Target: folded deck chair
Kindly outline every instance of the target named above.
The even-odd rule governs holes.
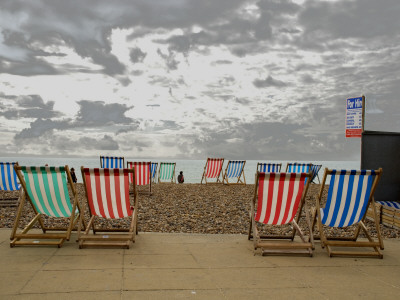
[[[79,238],[79,248],[90,246],[93,247],[118,247],[129,248],[131,243],[135,241],[135,236],[137,232],[137,224],[138,198],[134,179],[130,185],[129,178],[130,174],[135,177],[133,169],[123,169],[119,168],[111,169],[87,168],[81,167],[82,176],[86,193],[87,201],[89,208],[90,219],[85,231],[81,233],[81,226],[79,226],[78,236]],[[118,219],[124,218],[130,220],[129,224],[123,223],[120,228],[116,228]],[[130,186],[133,190],[133,202],[130,201]],[[100,220],[101,225],[95,224]],[[109,226],[105,226],[108,222]],[[90,233],[91,229],[93,233]]]
[[[281,168],[282,164],[280,163],[257,163],[257,171],[260,172],[268,173],[273,172],[281,172]]]
[[[176,163],[164,162],[160,162],[159,173],[158,182],[161,183],[176,183],[175,171]]]
[[[329,170],[326,168],[324,174],[319,195],[313,215],[313,221],[312,228],[317,221],[320,236],[315,238],[321,238],[321,246],[326,248],[329,256],[373,256],[382,258],[383,256],[379,249],[383,250],[383,241],[381,236],[375,203],[373,196],[376,187],[382,173],[382,169],[376,170]],[[374,241],[367,229],[364,222],[369,205],[372,209],[376,228],[376,232],[378,241]],[[353,236],[347,238],[342,236],[326,235],[324,230],[326,227],[335,228],[339,231],[348,230],[354,228]],[[326,198],[326,202],[325,206],[322,205],[323,191],[328,175],[330,175],[329,189]],[[372,248],[374,251],[345,251],[342,249],[350,247],[361,248]],[[369,241],[357,241],[361,229]],[[340,250],[335,250],[331,247],[340,247]]]
[[[19,164],[14,162],[0,162],[0,191],[2,191],[2,197],[0,200],[0,206],[17,206],[18,202],[18,197],[5,197],[3,193],[9,193],[13,191],[20,191],[21,186],[18,181],[17,175],[14,169],[14,165]]]
[[[152,183],[156,183],[157,177],[157,173],[158,163],[156,163],[152,162],[151,165],[151,179]]]
[[[227,166],[223,175],[223,182],[226,182],[226,184],[246,184],[244,170],[244,168],[246,161],[233,161],[229,160]],[[232,178],[236,179],[236,182],[229,182],[229,179],[233,179]]]
[[[103,168],[124,168],[124,157],[114,157],[104,156],[100,156],[100,167]]]
[[[152,195],[151,194],[151,162],[133,162],[127,161],[127,166],[128,170],[133,168],[135,172],[134,171],[135,177],[132,173],[130,176],[130,182],[132,183],[134,178],[135,178],[135,182],[136,186],[139,186],[146,185],[149,187],[148,194]]]
[[[216,182],[214,183],[221,183],[223,182],[219,178],[221,174],[224,161],[224,159],[222,158],[208,158],[205,166],[204,169],[201,181],[201,185],[203,182],[203,178],[206,184],[210,182],[207,181],[207,179],[212,179],[216,178]]]
[[[248,239],[253,238],[255,252],[259,247],[262,251],[262,254],[271,253],[296,253],[312,255],[313,243],[313,237],[311,233],[311,225],[309,215],[309,211],[305,199],[308,189],[310,180],[306,183],[306,179],[310,177],[311,173],[262,173],[258,172],[256,176],[256,181],[254,197],[251,203],[251,208],[250,225]],[[307,239],[298,224],[303,213],[303,208],[305,208],[305,219],[310,233]],[[284,225],[290,229],[290,234],[285,234],[274,235],[268,232],[273,231],[274,227]],[[300,236],[301,241],[294,241],[296,233]],[[260,233],[266,230],[267,234],[263,235]]]
[[[56,245],[60,248],[64,241],[70,239],[71,232],[79,220],[85,228],[85,223],[80,214],[81,210],[76,191],[68,166],[60,167],[28,167],[15,165],[14,168],[21,183],[22,187],[21,199],[13,229],[11,235],[11,247],[18,245]],[[29,223],[21,232],[16,232],[20,221],[23,216],[23,212],[26,198],[31,205],[35,215]],[[62,218],[68,222],[68,225],[56,227],[44,225],[53,222],[55,218]],[[38,224],[43,233],[29,233],[34,224]],[[46,231],[59,231],[56,233],[49,233]],[[69,192],[67,181],[69,183],[70,193]],[[53,218],[46,218],[43,216],[48,216]]]
[[[311,179],[311,183],[316,183],[313,181],[317,178],[318,180],[319,185],[321,183],[319,177],[318,173],[319,173],[320,168],[321,170],[322,165],[318,165],[312,164],[311,167],[312,176]]]

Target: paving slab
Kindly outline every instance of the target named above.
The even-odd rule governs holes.
[[[252,242],[247,240],[247,235],[220,235],[148,233],[140,233],[129,249],[79,249],[76,241],[76,234],[60,248],[48,246],[9,248],[10,229],[0,229],[0,299],[69,299],[75,297],[87,299],[240,299],[248,298],[257,299],[275,298],[289,299],[338,299],[342,298],[385,299],[397,299],[400,292],[400,239],[385,239],[384,259],[351,257],[347,258],[337,257],[329,258],[325,250],[321,248],[317,241],[314,257],[285,255],[261,256],[258,252],[254,253]]]

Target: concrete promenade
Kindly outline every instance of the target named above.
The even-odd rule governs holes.
[[[139,233],[136,243],[128,250],[116,249],[78,249],[74,233],[71,241],[65,243],[62,248],[52,247],[9,247],[10,229],[0,229],[0,299],[199,299],[400,299],[400,239],[385,240],[384,259],[328,257],[317,241],[314,257],[298,256],[267,256],[253,255],[252,243],[243,235],[164,234],[160,233]]]

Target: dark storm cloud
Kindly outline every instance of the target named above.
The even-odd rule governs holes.
[[[41,136],[46,133],[51,132],[55,129],[63,130],[64,129],[69,125],[67,121],[54,121],[46,119],[38,119],[31,123],[30,122],[30,127],[23,130],[15,135],[15,139],[17,140],[24,139],[35,139]]]
[[[132,119],[125,116],[126,112],[134,107],[129,107],[123,104],[114,103],[108,104],[102,101],[92,101],[82,100],[77,102],[80,106],[74,126],[96,127],[101,126],[105,126],[119,124],[124,124],[128,125],[137,124],[138,122]]]
[[[288,85],[284,82],[279,80],[274,79],[272,76],[269,76],[265,79],[255,79],[253,82],[254,86],[258,88],[277,87],[284,87]]]
[[[115,141],[112,137],[108,135],[104,135],[103,138],[99,139],[95,139],[90,137],[81,138],[80,140],[80,144],[81,144],[83,149],[88,150],[117,150],[119,149],[119,145],[117,141]]]
[[[143,61],[147,54],[144,52],[139,48],[134,48],[130,50],[130,58],[133,63],[136,63],[143,62]]]

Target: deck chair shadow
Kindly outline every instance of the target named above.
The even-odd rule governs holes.
[[[379,222],[373,195],[382,173],[382,169],[376,170],[330,170],[326,168],[324,174],[320,190],[316,204],[316,208],[313,212],[313,218],[312,229],[318,222],[319,236],[315,236],[315,239],[320,239],[322,248],[326,248],[329,256],[366,256],[383,258],[383,254],[379,251],[384,249],[383,240],[380,231]],[[364,223],[368,207],[372,208],[374,222],[376,228],[377,240],[374,240]],[[353,228],[353,235],[350,237],[336,236],[332,234],[328,235],[324,232],[326,227],[335,228],[342,232],[346,229],[347,232]],[[323,192],[325,187],[328,175],[330,175],[329,189],[326,198],[326,202],[324,207],[322,207]],[[369,241],[362,241],[358,240],[361,229]],[[364,249],[366,250],[370,248],[371,251],[358,251],[346,250],[351,248]]]
[[[207,161],[205,166],[204,169],[201,181],[201,185],[202,184],[204,179],[205,183],[205,184],[210,183],[223,183],[220,179],[221,174],[224,161],[224,159],[222,158],[207,158]],[[206,181],[209,179],[216,179],[216,181],[214,182],[210,182]]]
[[[157,179],[157,175],[158,163],[156,163],[152,162],[151,165],[151,179],[152,183],[156,183]]]
[[[134,179],[130,185],[129,177],[131,173],[134,178],[134,169],[129,169],[87,168],[81,167],[82,176],[85,189],[90,218],[86,230],[82,232],[81,222],[78,230],[79,248],[90,247],[114,247],[129,248],[131,243],[135,241],[135,236],[137,233],[138,201],[137,192]],[[121,219],[130,220],[129,225],[121,222],[117,223]],[[133,191],[133,204],[130,200],[130,187]],[[114,223],[110,226],[110,222]]]
[[[15,197],[15,191],[20,191],[21,186],[19,182],[18,183],[18,178],[16,173],[14,169],[14,165],[18,165],[18,163],[12,162],[0,162],[0,189],[2,196],[0,200],[0,206],[17,206],[19,197]]]
[[[310,178],[311,173],[263,173],[257,172],[254,196],[251,205],[250,222],[248,240],[253,239],[254,246],[254,250],[261,249],[262,255],[267,254],[306,254],[312,257],[314,248],[309,211],[305,199],[308,189],[310,180],[305,180]],[[308,239],[299,225],[300,218],[305,218],[306,223],[309,231]],[[288,227],[291,233],[287,234],[273,234],[273,231],[279,227]],[[296,234],[300,237],[300,241],[294,241]],[[303,211],[305,211],[305,216],[303,217]]]
[[[319,175],[318,174],[322,166],[323,165],[318,165],[312,164],[311,167],[312,176],[311,179],[311,183],[315,183],[314,180],[317,179],[318,179],[318,183],[320,184],[321,183],[319,177]]]
[[[230,184],[246,184],[245,176],[244,172],[244,168],[246,161],[233,161],[229,160],[227,166],[223,175],[223,183]],[[229,182],[230,178],[236,180],[236,182]]]
[[[176,163],[168,162],[160,162],[159,170],[158,175],[158,182],[161,183],[176,183],[176,179],[175,172]]]
[[[124,168],[125,163],[124,162],[124,157],[120,157],[104,156],[100,156],[100,168]]]
[[[127,168],[130,169],[134,169],[135,176],[132,174],[129,176],[131,184],[133,181],[133,179],[135,179],[135,183],[138,191],[138,193],[146,193],[150,195],[152,194],[151,188],[152,189],[151,183],[152,185],[151,176],[151,162],[134,162],[128,161],[127,164]],[[146,186],[148,187],[148,191],[139,191],[138,185],[139,186]]]
[[[22,186],[20,201],[13,229],[12,228],[10,247],[21,245],[54,245],[61,247],[65,240],[69,240],[72,231],[80,220],[83,227],[86,226],[81,214],[81,208],[68,166],[60,167],[28,167],[15,165],[14,168]],[[17,232],[19,224],[24,212],[24,208],[26,199],[30,203],[35,214],[33,218],[22,231]],[[68,224],[64,226],[46,226],[56,218],[61,218],[68,221]],[[36,223],[43,233],[31,233],[30,231]],[[69,192],[68,185],[71,187]]]
[[[258,162],[257,165],[257,172],[261,172],[265,173],[276,172],[278,173],[282,171],[281,170],[282,163],[262,163]]]

